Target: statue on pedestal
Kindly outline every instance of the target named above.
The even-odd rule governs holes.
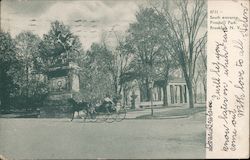
[[[64,65],[60,67],[50,67],[46,73],[49,86],[49,92],[45,105],[46,112],[49,113],[58,112],[59,115],[60,110],[68,110],[69,106],[67,99],[74,97],[72,96],[79,93],[80,89],[79,75],[79,71],[80,67],[75,63],[71,62],[66,65]],[[51,115],[52,117],[56,115]]]

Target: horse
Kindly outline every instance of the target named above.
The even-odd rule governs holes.
[[[71,122],[72,120],[73,122],[75,112],[78,112],[78,116],[79,116],[79,112],[81,111],[85,111],[86,115],[84,118],[84,122],[85,121],[88,115],[92,115],[91,112],[91,103],[87,102],[76,102],[73,98],[69,98],[71,99],[68,99],[68,101],[72,106],[71,110],[72,114]]]

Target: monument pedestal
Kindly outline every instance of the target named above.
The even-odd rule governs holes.
[[[61,67],[54,67],[49,69],[46,74],[47,74],[47,78],[49,86],[49,93],[47,98],[44,103],[43,108],[41,111],[41,117],[45,117],[49,118],[56,117],[58,118],[63,117],[70,117],[70,104],[68,103],[68,99],[73,97],[75,93],[76,94],[79,94],[80,89],[79,84],[79,67],[74,63],[71,62]]]

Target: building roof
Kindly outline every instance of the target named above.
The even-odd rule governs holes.
[[[185,79],[183,78],[172,78],[174,79],[170,79],[169,82],[170,83],[186,83]]]

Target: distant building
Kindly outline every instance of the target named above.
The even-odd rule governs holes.
[[[188,96],[188,92],[185,80],[183,79],[178,78],[170,80],[167,86],[167,90],[168,106],[174,106],[186,104],[189,102]],[[150,100],[146,98],[146,95],[144,90],[143,92],[143,87],[139,87],[140,83],[139,85],[138,81],[134,81],[135,86],[128,94],[125,101],[125,105],[130,106],[131,104],[131,99],[132,93],[134,90],[134,94],[138,96],[135,97],[137,97],[135,101],[136,108],[141,108],[150,106]],[[152,89],[152,95],[153,105],[163,105],[163,87],[155,85],[154,86]]]
[[[168,84],[166,88],[167,92],[168,106],[182,106],[189,103],[189,98],[187,85],[181,70],[180,69],[171,73]],[[145,87],[143,87],[144,84],[135,80],[135,81],[132,82],[134,87],[131,91],[129,91],[128,95],[125,102],[127,106],[131,106],[131,97],[133,90],[135,95],[137,95],[137,97],[135,101],[136,107],[137,108],[149,107],[151,102],[150,101],[147,97],[147,91],[145,91]],[[154,84],[152,90],[152,95],[153,105],[163,105],[163,96],[164,98],[163,91],[163,87],[156,82],[160,81],[161,80],[156,80],[158,81],[154,81]],[[198,99],[197,103],[204,103],[205,99],[204,96],[204,92],[200,86],[199,84],[198,91],[198,95],[197,99]]]

